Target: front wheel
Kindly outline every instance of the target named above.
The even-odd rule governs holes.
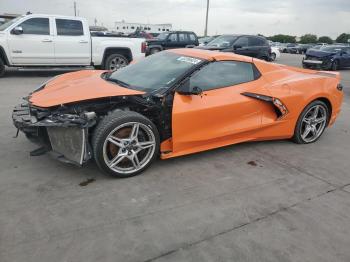
[[[271,55],[271,61],[275,61],[276,59],[276,55],[277,54],[273,53]]]
[[[299,117],[295,130],[293,138],[293,142],[300,144],[305,144],[312,143],[316,141],[320,138],[324,131],[328,123],[329,115],[329,110],[326,104],[322,101],[316,100],[308,105],[303,111]]]
[[[331,67],[331,70],[334,71],[338,70],[339,65],[337,60],[334,60]]]
[[[92,143],[94,157],[97,164],[101,170],[115,177],[124,178],[134,176],[145,170],[155,159],[159,152],[159,135],[156,126],[147,118],[135,112],[129,111],[123,111],[119,110],[112,113],[104,118],[98,125],[94,131]]]

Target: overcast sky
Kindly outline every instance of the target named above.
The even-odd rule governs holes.
[[[313,33],[319,36],[328,35],[334,38],[344,32],[350,33],[350,0],[210,0],[209,25],[208,30],[210,34],[235,33],[244,33],[255,34],[260,33],[267,36],[282,33],[290,34],[299,36],[306,33]],[[115,22],[123,19],[128,22],[153,23],[172,23],[174,29],[192,30],[202,36],[204,29],[206,4],[206,0],[80,0],[76,0],[79,15],[87,18],[92,25],[97,18],[98,23],[111,28]],[[24,13],[28,11],[35,13],[43,13],[73,15],[73,0],[0,0],[0,13]]]

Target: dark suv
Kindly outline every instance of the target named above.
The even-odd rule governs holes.
[[[205,46],[196,47],[196,48],[210,50],[218,50],[224,52],[232,52],[238,54],[257,58],[267,60],[265,61],[270,61],[271,53],[271,48],[268,42],[264,37],[251,35],[223,35],[216,38]]]
[[[147,47],[146,50],[146,55],[148,55],[156,53],[163,50],[176,48],[193,47],[198,46],[198,43],[199,44],[197,35],[193,32],[187,31],[171,31],[173,32],[168,32],[159,34],[156,39],[150,39],[146,40]]]

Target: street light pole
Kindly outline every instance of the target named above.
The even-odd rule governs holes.
[[[208,23],[208,19],[209,7],[209,0],[207,0],[207,4],[206,15],[206,20],[205,25],[204,36],[207,36]]]
[[[74,16],[77,16],[76,1],[75,0],[74,3]]]

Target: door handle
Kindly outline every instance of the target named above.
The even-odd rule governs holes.
[[[42,42],[52,42],[52,40],[50,39],[46,39],[42,40]]]
[[[88,43],[88,41],[86,40],[80,40],[79,43]]]

